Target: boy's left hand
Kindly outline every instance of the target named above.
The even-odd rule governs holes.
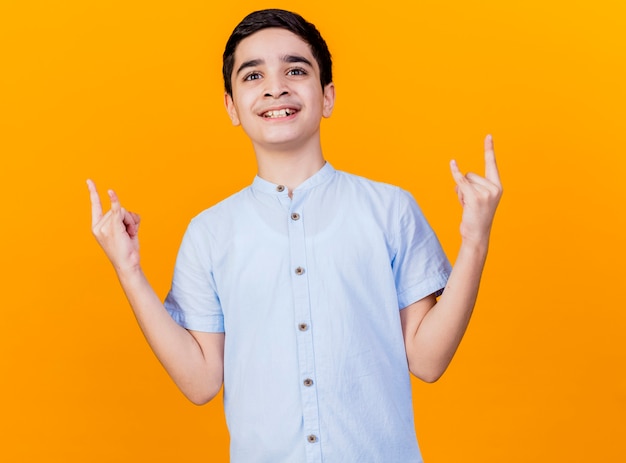
[[[495,158],[492,136],[488,134],[484,141],[485,157],[485,176],[483,177],[471,172],[463,175],[453,159],[450,164],[451,172],[456,184],[456,191],[463,210],[462,220],[460,229],[463,242],[469,244],[487,244],[491,227],[497,206],[503,191]]]

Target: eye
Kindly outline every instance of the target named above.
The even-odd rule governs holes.
[[[288,70],[287,75],[294,76],[306,75],[308,74],[306,70],[302,68],[292,68]]]
[[[256,80],[261,78],[261,74],[257,72],[252,72],[244,76],[244,81],[249,81]]]

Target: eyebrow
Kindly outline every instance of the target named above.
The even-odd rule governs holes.
[[[300,55],[285,55],[280,57],[282,62],[289,63],[303,63],[313,68],[311,61],[304,57]],[[245,69],[253,67],[256,67],[265,63],[264,59],[254,59],[243,62],[236,71],[236,75],[238,75]]]
[[[306,58],[300,55],[286,55],[281,57],[281,60],[286,63],[303,63],[308,65],[309,66],[313,67],[312,63]]]
[[[252,67],[256,67],[264,63],[264,60],[260,59],[255,59],[247,61],[246,61],[240,65],[236,72],[236,75],[239,75],[244,69]]]

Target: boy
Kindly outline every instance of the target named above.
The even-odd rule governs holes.
[[[329,51],[317,29],[297,14],[281,10],[262,10],[249,15],[234,29],[224,52],[225,107],[234,125],[241,125],[253,144],[259,172],[252,185],[205,211],[191,221],[180,248],[171,289],[163,305],[141,272],[137,237],[139,216],[122,208],[114,192],[110,191],[111,209],[104,215],[94,183],[88,180],[92,203],[93,233],[111,261],[148,342],[177,385],[197,405],[212,400],[224,383],[224,403],[231,439],[231,462],[422,462],[415,436],[409,372],[432,383],[446,370],[470,320],[488,247],[489,233],[501,191],[491,138],[485,138],[486,176],[462,175],[453,161],[451,169],[463,209],[461,246],[453,271],[436,238],[411,196],[398,188],[336,171],[323,158],[320,142],[320,119],[332,115],[335,95]]]

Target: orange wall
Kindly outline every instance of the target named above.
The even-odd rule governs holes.
[[[0,325],[0,460],[10,462],[125,462],[154,461],[225,462],[228,443],[220,399],[200,409],[184,401],[146,346],[106,259],[90,235],[90,212],[84,179],[92,176],[102,190],[114,186],[127,207],[141,213],[143,265],[158,293],[165,296],[180,238],[190,217],[250,182],[255,172],[252,149],[239,129],[232,128],[222,107],[221,54],[227,35],[246,12],[273,5],[298,11],[318,25],[333,51],[338,99],[334,116],[323,124],[325,155],[336,167],[403,186],[414,193],[452,258],[458,245],[459,210],[447,161],[456,156],[462,169],[482,169],[482,136],[493,132],[505,189],[477,310],[462,346],[445,377],[433,386],[415,382],[415,411],[421,446],[428,462],[610,462],[622,459],[626,404],[625,220],[626,96],[626,4],[621,0],[575,1],[381,2],[353,9],[336,1],[223,2],[223,7],[201,0],[157,1],[2,0],[0,7],[0,174],[3,319]]]

